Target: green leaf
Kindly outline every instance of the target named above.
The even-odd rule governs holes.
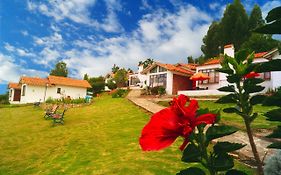
[[[224,153],[217,155],[213,160],[213,164],[212,168],[216,170],[217,171],[225,171],[232,168],[234,165],[234,163],[233,158],[226,153]]]
[[[280,89],[271,96],[267,97],[264,101],[263,105],[266,106],[277,106],[281,107],[281,89]]]
[[[235,58],[238,62],[239,63],[240,63],[247,59],[247,58],[249,54],[249,50],[245,49],[244,49],[242,50],[241,50],[236,53],[235,54]]]
[[[263,95],[256,95],[252,97],[251,96],[250,103],[251,105],[262,104],[265,98],[265,96]]]
[[[260,73],[274,71],[281,71],[281,59],[274,59],[276,60],[271,60],[267,62],[261,63],[258,64],[256,69],[255,72]]]
[[[233,107],[231,107],[223,109],[223,112],[228,113],[234,113],[241,114],[241,113],[238,109]]]
[[[235,127],[231,126],[226,126],[227,125],[223,126],[213,126],[209,127],[207,131],[206,132],[206,138],[208,142],[214,139],[222,137],[228,135],[232,134],[238,131],[239,130]]]
[[[281,108],[277,108],[279,109],[274,109],[266,113],[265,116],[266,116],[268,121],[280,121],[281,123]]]
[[[184,170],[182,170],[178,173],[175,175],[205,175],[205,173],[202,169],[195,167],[190,167],[192,168],[188,168]]]
[[[277,142],[273,143],[268,146],[267,147],[267,148],[280,149],[281,149],[281,142]]]
[[[246,93],[254,93],[263,91],[265,88],[265,87],[259,85],[255,86],[257,85],[251,85],[253,86],[249,86],[245,87],[244,85],[244,89]]]
[[[244,85],[249,85],[249,86],[253,84],[256,84],[254,85],[259,84],[264,82],[264,79],[258,78],[248,78],[250,79],[246,79],[244,82]]]
[[[235,83],[240,82],[240,81],[242,77],[237,75],[238,74],[235,74],[227,76],[227,81],[230,83]]]
[[[281,138],[281,126],[279,126],[275,129],[274,129],[272,133],[265,137],[270,138]]]
[[[273,21],[277,20],[281,18],[281,6],[280,6],[278,7],[277,7],[273,9],[270,11],[269,12],[267,16],[266,17],[266,21],[269,23]]]
[[[218,68],[220,69],[216,69],[216,71],[223,73],[229,74],[233,74],[234,73],[232,69],[228,68]]]
[[[234,169],[230,169],[232,170],[227,171],[225,175],[248,175],[244,172],[239,170]]]
[[[237,101],[237,95],[233,94],[229,94],[227,95],[226,95],[220,98],[215,102],[218,103],[223,104],[230,103],[236,103]]]
[[[235,92],[235,87],[232,85],[227,85],[229,86],[225,86],[218,89],[219,91],[228,92]]]
[[[200,162],[201,154],[201,153],[200,149],[196,146],[194,144],[190,143],[185,149],[183,153],[181,161],[182,160],[184,162],[188,162],[186,163],[193,162]]]
[[[217,142],[215,146],[213,148],[215,153],[217,154],[231,152],[238,150],[244,147],[245,145],[246,147],[246,145],[238,143],[222,142]]]

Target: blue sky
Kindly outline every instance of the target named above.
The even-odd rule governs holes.
[[[67,62],[70,77],[81,78],[86,72],[91,76],[104,75],[111,70],[113,64],[135,70],[138,62],[147,58],[153,58],[159,61],[170,63],[185,62],[187,56],[191,55],[195,57],[202,55],[200,48],[203,37],[206,33],[211,22],[220,18],[226,6],[231,0],[192,0],[186,1],[180,0],[65,0],[0,0],[0,94],[6,92],[7,82],[18,82],[21,75],[45,77],[59,60]],[[249,13],[255,3],[260,4],[264,16],[272,8],[281,5],[281,0],[266,1],[258,0],[241,0]]]

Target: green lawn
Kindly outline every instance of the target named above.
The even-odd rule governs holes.
[[[92,174],[97,175],[101,174],[148,175],[157,175],[174,174],[188,165],[180,162],[181,153],[177,148],[181,143],[180,139],[172,146],[160,152],[142,152],[138,144],[138,138],[143,127],[150,118],[147,114],[126,99],[118,98],[113,99],[106,95],[94,100],[93,105],[79,108],[74,108],[67,110],[65,118],[65,125],[58,125],[53,127],[50,120],[43,119],[43,110],[29,106],[10,108],[0,108],[0,174],[17,174],[21,175],[28,174]],[[250,174],[254,174],[252,170],[246,168],[240,164],[239,166]]]
[[[254,111],[259,113],[259,115],[256,119],[252,124],[252,128],[255,130],[262,129],[273,129],[273,127],[277,126],[278,123],[274,122],[267,121],[265,117],[261,114],[275,108],[273,107],[267,107],[259,105],[258,105],[254,107]],[[245,130],[243,119],[239,116],[235,114],[224,113],[222,110],[221,115],[221,121],[222,123],[238,127],[239,128],[242,130]],[[199,100],[199,104],[200,108],[208,108],[211,110],[224,109],[224,108],[233,106],[235,105],[227,104],[218,104],[213,101],[203,101]],[[157,103],[164,106],[169,106],[168,101],[161,101]]]

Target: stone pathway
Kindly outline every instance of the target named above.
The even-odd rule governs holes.
[[[239,131],[231,135],[227,136],[226,136],[215,141],[226,141],[239,143],[246,144],[246,146],[235,153],[234,157],[235,156],[248,164],[253,164],[254,160],[254,159],[248,139],[248,137],[246,133],[241,131]],[[162,106],[155,103],[154,102],[158,100],[154,100],[147,98],[142,98],[140,94],[141,94],[141,90],[139,89],[134,89],[132,90],[131,90],[127,97],[128,99],[138,106],[152,113],[155,113],[165,108],[165,107]],[[265,155],[268,156],[274,153],[274,150],[265,148],[272,142],[270,142],[261,137],[254,137],[255,142],[261,159],[263,159]]]

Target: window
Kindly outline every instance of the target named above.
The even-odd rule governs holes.
[[[161,67],[159,67],[159,72],[166,72],[167,70],[165,68]]]
[[[198,71],[201,72],[209,76],[210,78],[206,80],[202,81],[199,81],[199,84],[210,84],[219,83],[219,72],[215,71],[215,69],[204,69],[206,70],[202,70]]]
[[[22,96],[25,96],[26,90],[26,85],[23,85],[22,88]]]
[[[150,85],[148,86],[152,87],[161,86],[166,87],[166,80],[167,74],[159,74],[157,75],[150,75]]]
[[[57,88],[57,93],[60,94],[61,92],[61,88]]]
[[[151,72],[149,73],[157,73],[157,66],[155,67],[149,71]]]

